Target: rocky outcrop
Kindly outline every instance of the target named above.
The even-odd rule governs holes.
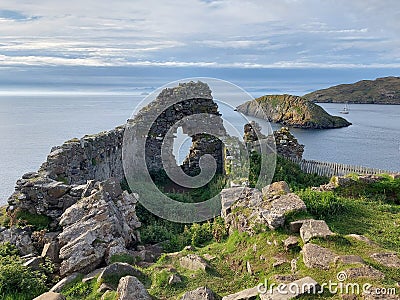
[[[308,129],[324,129],[345,127],[352,124],[340,117],[330,115],[321,107],[303,98],[286,94],[284,95],[267,95],[247,102],[237,107],[237,110],[246,115],[262,118],[267,118],[270,122],[280,123],[286,126],[296,127]]]
[[[259,225],[263,225],[272,229],[276,229],[284,225],[286,214],[294,212],[305,211],[306,207],[303,201],[296,195],[292,193],[287,193],[286,189],[281,190],[278,194],[275,192],[267,192],[274,189],[268,187],[263,190],[264,194],[256,189],[245,187],[237,187],[222,190],[221,194],[222,210],[222,216],[224,217],[226,226],[228,227],[230,232],[236,229],[242,232],[254,233],[254,228]],[[287,184],[281,183],[282,186],[287,186]]]
[[[128,194],[126,191],[122,192],[118,182],[114,179],[110,179],[104,182],[95,184],[89,196],[81,199],[75,204],[66,210],[61,217],[60,224],[63,228],[63,230],[58,237],[61,247],[59,256],[62,261],[60,271],[61,275],[63,275],[77,271],[86,272],[92,271],[103,262],[115,254],[124,253],[128,252],[127,248],[133,245],[138,239],[135,231],[140,225],[135,212],[135,207],[137,200],[135,194]]]
[[[370,104],[400,104],[400,77],[386,77],[382,78],[378,78],[375,80],[364,80],[351,84],[343,84],[324,89],[318,90],[303,96],[306,99],[314,102],[327,103],[347,103]]]

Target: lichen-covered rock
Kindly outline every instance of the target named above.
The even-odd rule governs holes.
[[[300,229],[300,235],[304,243],[306,243],[313,238],[317,237],[324,238],[334,235],[334,234],[329,228],[325,221],[321,220],[313,220],[312,219],[304,221]]]
[[[286,215],[290,213],[298,212],[302,211],[306,211],[306,206],[304,202],[294,193],[289,193],[291,194],[286,194],[281,196],[275,200],[273,200],[267,210],[260,212],[267,222],[269,229],[276,229],[283,226],[285,221]]]
[[[31,237],[32,232],[29,227],[25,228],[9,227],[11,228],[0,227],[0,243],[4,243],[8,242],[16,246],[19,251],[21,255],[26,255],[31,253],[35,253],[37,252],[33,245]]]
[[[152,299],[142,283],[135,277],[133,276],[125,276],[120,279],[119,282],[117,290],[117,299],[120,300],[150,300]]]
[[[262,192],[265,197],[271,197],[284,195],[290,193],[290,189],[288,185],[285,181],[280,181],[278,182],[274,182],[267,186],[263,188],[262,187]]]
[[[216,300],[216,297],[213,291],[206,287],[200,287],[196,289],[185,293],[180,300]]]
[[[264,225],[272,229],[276,229],[284,225],[286,214],[294,212],[305,211],[306,207],[303,201],[296,195],[292,193],[280,193],[277,195],[274,191],[273,195],[268,193],[266,188],[263,195],[259,190],[245,187],[239,187],[221,190],[222,215],[230,232],[236,229],[242,232],[254,233],[254,227],[260,225]]]
[[[400,268],[400,259],[397,253],[375,253],[371,255],[371,258],[378,262],[379,263],[387,267],[396,268]]]
[[[309,268],[317,268],[326,270],[330,268],[330,266],[335,260],[336,256],[332,251],[328,249],[314,244],[309,243],[305,245],[304,246],[302,250],[304,264]]]
[[[62,261],[60,271],[62,276],[66,274],[79,271],[84,272],[92,271],[108,258],[110,248],[116,248],[126,252],[126,248],[137,241],[136,230],[141,225],[136,216],[135,207],[137,200],[135,195],[122,192],[117,185],[112,183],[115,179],[109,179],[104,183],[100,183],[97,190],[88,197],[83,198],[64,212],[60,220],[60,225],[64,228],[58,237],[60,242],[61,247],[59,256]],[[115,254],[115,250],[110,253]]]
[[[126,263],[122,263],[118,262],[110,265],[104,268],[103,270],[99,275],[97,279],[97,283],[107,282],[111,277],[114,281],[115,278],[121,278],[129,275],[130,276],[135,276],[137,277],[143,275],[142,272],[130,265]]]
[[[292,248],[296,248],[299,244],[299,239],[295,236],[289,236],[288,238],[283,241],[283,243],[286,251],[287,250],[292,249]]]
[[[382,279],[384,279],[385,275],[380,271],[376,269],[371,266],[361,266],[363,267],[352,268],[345,270],[346,274],[349,279],[362,278]]]
[[[179,260],[181,267],[191,270],[195,271],[197,270],[201,270],[206,271],[207,268],[209,268],[209,266],[207,262],[201,257],[197,255],[193,254],[189,254],[185,256],[180,258]]]

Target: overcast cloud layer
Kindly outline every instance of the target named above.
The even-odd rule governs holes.
[[[49,0],[3,0],[0,4],[0,67],[43,66],[151,66],[200,67],[271,68],[396,68],[400,67],[400,4],[398,0],[375,1],[371,0],[335,1],[298,0],[254,1],[233,0],[207,1],[192,0],[164,1],[157,0],[137,1],[71,0],[67,1]]]

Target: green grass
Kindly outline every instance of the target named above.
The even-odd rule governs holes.
[[[48,228],[51,221],[51,220],[48,216],[36,214],[33,214],[27,211],[23,210],[18,210],[16,213],[15,217],[19,226],[31,225],[37,230],[47,229]]]
[[[81,275],[73,281],[68,284],[62,289],[61,293],[65,296],[67,300],[83,300],[81,299],[93,300],[100,299],[102,294],[96,292],[100,285],[95,277],[94,280],[83,283],[82,281],[83,275]]]
[[[8,227],[10,223],[10,218],[6,211],[7,205],[5,206],[0,207],[0,226]]]

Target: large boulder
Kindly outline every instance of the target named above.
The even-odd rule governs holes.
[[[125,276],[120,279],[119,282],[117,290],[117,299],[120,300],[150,300],[152,299],[142,283],[135,277],[133,276]]]
[[[197,270],[201,270],[206,271],[209,267],[208,263],[201,257],[197,255],[193,254],[188,254],[187,256],[181,257],[179,261],[181,266],[182,267],[187,269],[196,271]]]
[[[304,203],[298,196],[293,193],[288,193],[288,189],[287,184],[283,182],[279,182],[271,185],[263,189],[263,194],[258,190],[253,188],[241,187],[225,189],[221,191],[222,214],[228,227],[230,232],[237,230],[244,232],[254,233],[254,228],[261,224],[273,230],[278,228],[284,225],[286,215],[290,213],[301,211],[305,211],[306,207]]]
[[[139,276],[143,275],[142,272],[130,265],[126,263],[122,263],[118,262],[105,267],[98,277],[97,280],[98,283],[107,282],[111,277],[114,281],[117,278],[121,278],[129,275],[132,276]]]
[[[196,289],[185,293],[180,300],[216,300],[216,297],[213,291],[206,287],[200,287]]]
[[[138,239],[136,229],[141,225],[136,215],[135,208],[137,201],[136,195],[127,193],[126,191],[122,192],[114,179],[110,179],[105,182],[98,184],[96,188],[92,191],[90,196],[83,198],[66,210],[62,215],[59,223],[64,228],[58,237],[61,247],[59,256],[62,261],[60,271],[61,276],[78,271],[85,273],[92,271],[113,254],[128,252],[126,248],[135,243]]]
[[[335,235],[334,234],[329,228],[325,221],[321,220],[315,220],[309,219],[311,220],[305,220],[302,225],[300,229],[300,235],[304,243],[306,243],[313,238],[319,237],[322,238],[326,238],[330,236]]]

